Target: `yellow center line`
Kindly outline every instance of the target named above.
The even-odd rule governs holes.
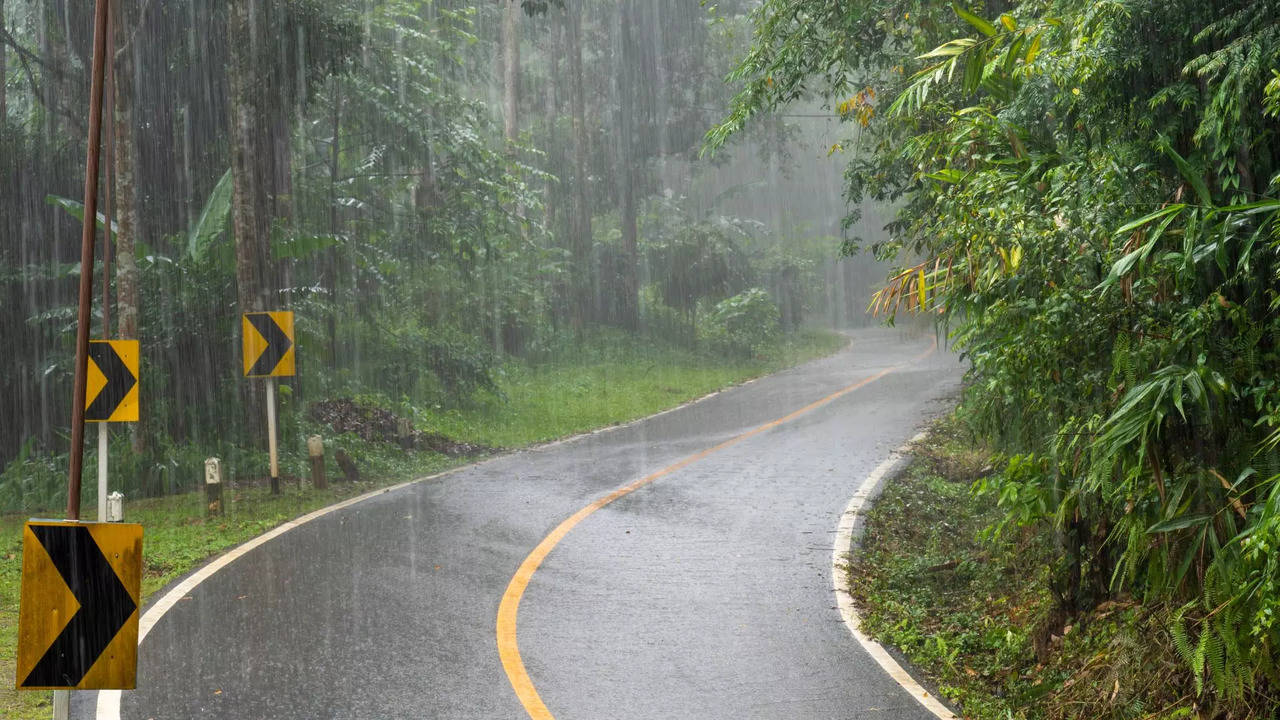
[[[902,366],[895,366],[883,370],[790,413],[690,456],[615,490],[584,507],[563,521],[536,546],[520,565],[505,591],[498,611],[496,628],[497,644],[502,664],[514,691],[532,720],[555,720],[542,700],[522,660],[517,641],[517,619],[520,602],[534,574],[548,555],[567,534],[584,519],[598,510],[646,485],[715,453],[795,419],[880,379]],[[909,361],[915,363],[926,358],[938,349],[936,338],[930,349]]]

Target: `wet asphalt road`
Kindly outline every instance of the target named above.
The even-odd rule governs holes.
[[[673,472],[587,517],[555,548],[530,583],[519,610],[519,646],[531,679],[558,720],[643,718],[744,719],[928,718],[852,640],[834,607],[830,575],[831,543],[839,515],[861,479],[919,428],[957,387],[961,368],[955,356],[940,350],[922,359],[934,337],[878,329],[856,333],[851,347],[831,358],[771,376],[641,423],[499,458],[380,496],[323,517],[262,545],[207,580],[163,617],[141,645],[138,691],[123,693],[122,718],[527,718],[503,671],[495,643],[495,616],[506,585],[528,552],[567,516],[620,486],[779,417],[891,366],[895,371],[823,407]]]

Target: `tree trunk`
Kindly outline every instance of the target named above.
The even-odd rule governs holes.
[[[6,91],[7,79],[7,57],[8,49],[6,45],[0,48],[0,126],[4,125],[7,119],[7,95]],[[4,10],[4,0],[0,0],[0,30],[6,28]]]
[[[261,192],[254,155],[258,129],[257,104],[254,100],[252,50],[244,43],[251,33],[250,0],[231,0],[228,4],[228,28],[230,53],[229,86],[231,166],[233,179],[232,202],[232,222],[235,242],[237,295],[241,312],[263,311],[260,277],[257,199]]]
[[[565,13],[571,93],[574,162],[573,205],[570,233],[573,262],[571,286],[571,316],[575,329],[580,331],[585,327],[590,301],[590,255],[592,240],[591,217],[587,189],[587,174],[589,139],[585,119],[585,96],[583,74],[581,41],[583,4],[581,0],[571,4]]]
[[[137,152],[135,115],[136,59],[133,45],[127,42],[137,20],[134,0],[122,0],[115,4],[115,47],[121,49],[113,75],[115,93],[114,104],[114,164],[116,184],[115,199],[117,219],[117,230],[115,247],[116,273],[117,336],[124,339],[139,339],[140,287],[136,255],[139,225],[137,178]],[[131,441],[135,454],[145,450],[144,431],[141,422],[131,425]]]
[[[227,26],[230,51],[228,74],[229,138],[233,184],[231,214],[235,246],[237,299],[240,313],[267,310],[263,297],[263,264],[266,256],[261,247],[268,237],[262,230],[270,202],[264,195],[270,175],[263,171],[264,151],[261,135],[267,127],[262,116],[255,69],[257,37],[252,11],[258,6],[256,0],[229,0]],[[255,383],[241,383],[239,387],[244,420],[240,424],[245,430],[245,436],[260,447],[264,444],[264,434],[253,430],[261,427],[265,399]]]
[[[502,29],[503,78],[504,98],[504,135],[508,144],[508,153],[513,151],[512,145],[518,138],[518,116],[520,57],[519,15],[521,11],[519,0],[504,0],[504,11]]]
[[[547,33],[546,61],[547,79],[543,92],[545,133],[548,153],[549,167],[556,168],[562,155],[556,151],[561,147],[556,132],[556,126],[559,109],[558,92],[559,58],[561,50],[558,38],[562,28],[552,26]],[[556,192],[558,183],[550,174],[544,185],[544,225],[548,232],[554,233],[556,220]]]
[[[618,305],[620,325],[629,330],[639,330],[638,293],[637,211],[634,184],[634,149],[635,81],[634,70],[636,63],[634,40],[631,33],[634,19],[634,0],[620,0],[618,7],[618,30],[621,55],[617,64],[617,90],[619,97],[619,150],[618,154],[619,204],[621,211],[622,263]]]
[[[330,150],[329,185],[329,226],[331,236],[337,238],[339,224],[337,194],[340,166],[340,135],[343,99],[341,81],[335,71],[332,79],[334,96],[332,100],[332,138]],[[336,330],[336,321],[338,310],[338,251],[335,246],[325,249],[325,263],[322,283],[327,284],[329,299],[328,316],[326,320],[329,348],[329,368],[334,371],[338,366]]]
[[[56,73],[47,78],[42,78],[43,82],[42,90],[44,111],[42,116],[44,146],[52,146],[58,133],[57,104],[59,89]],[[39,21],[35,23],[42,64],[47,68],[62,67],[56,56],[54,41],[48,28],[53,21],[55,14],[50,3],[42,3],[39,11],[41,15]]]

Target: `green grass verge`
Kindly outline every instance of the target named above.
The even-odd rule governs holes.
[[[993,498],[975,492],[975,481],[990,470],[989,457],[953,418],[938,424],[903,475],[888,485],[868,516],[866,532],[850,566],[850,588],[859,605],[868,635],[897,648],[933,679],[944,696],[963,707],[963,717],[981,720],[1096,718],[1163,720],[1195,717],[1194,682],[1179,660],[1167,630],[1172,610],[1166,607],[1145,607],[1129,601],[1107,602],[1080,617],[1067,618],[1058,611],[1049,584],[1049,569],[1057,557],[1049,527],[1014,528],[999,535],[988,531],[1002,516]],[[1223,715],[1223,717],[1272,717],[1268,714]]]
[[[420,427],[460,440],[500,448],[517,448],[637,419],[683,403],[719,389],[837,351],[847,340],[831,332],[807,330],[793,336],[766,357],[737,361],[719,361],[685,351],[614,340],[585,345],[580,352],[534,367],[512,362],[505,367],[499,384],[507,399],[485,398],[468,408],[448,410],[429,408],[418,413]],[[126,520],[144,524],[143,600],[213,556],[300,515],[371,490],[437,472],[469,462],[432,453],[405,453],[390,445],[366,442],[344,435],[342,446],[360,462],[362,482],[354,484],[335,482],[325,491],[285,483],[278,497],[257,486],[229,490],[224,516],[207,519],[202,496],[192,493],[127,502]],[[21,532],[26,516],[0,516],[0,683],[0,717],[17,720],[49,717],[51,693],[13,691],[21,565]],[[285,470],[301,468],[302,457],[284,459]],[[329,478],[341,477],[330,460]]]

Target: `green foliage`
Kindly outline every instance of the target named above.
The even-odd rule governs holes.
[[[232,171],[228,170],[219,180],[196,221],[188,233],[186,246],[187,254],[194,260],[200,260],[206,252],[209,244],[225,231],[228,225],[231,203],[232,181]]]
[[[962,703],[965,717],[998,720],[1044,716],[1034,709],[1034,701],[1057,685],[1052,678],[1039,677],[1040,683],[1034,686],[1024,672],[1035,665],[1034,636],[1053,603],[1043,583],[1052,549],[1046,539],[1022,531],[996,537],[982,536],[983,527],[1001,520],[1003,511],[970,491],[965,480],[985,466],[987,456],[953,419],[936,427],[906,472],[889,484],[868,514],[865,534],[850,563],[849,589],[859,603],[864,632],[901,650],[917,666],[927,671],[947,698]]]
[[[897,272],[873,305],[877,310],[936,310],[971,363],[964,415],[1014,457],[1006,472],[983,483],[1008,514],[1004,524],[1040,527],[1060,548],[1051,582],[1066,613],[1079,613],[1122,594],[1186,607],[1180,643],[1190,671],[1203,680],[1200,702],[1234,713],[1280,688],[1275,659],[1280,633],[1268,618],[1277,605],[1277,566],[1251,544],[1273,548],[1277,487],[1275,376],[1280,369],[1277,279],[1280,275],[1280,147],[1273,129],[1280,47],[1280,12],[1272,3],[1132,0],[1052,0],[964,7],[924,1],[841,4],[799,0],[767,0],[755,16],[757,40],[731,79],[743,87],[728,116],[707,138],[713,148],[752,117],[813,91],[838,103],[853,87],[873,87],[887,111],[848,113],[844,100],[839,116],[864,121],[868,151],[848,168],[849,196],[899,200],[893,242],[877,248],[884,258],[903,250],[922,262]]]
[[[82,223],[84,219],[85,210],[84,203],[73,199],[54,195],[49,195],[45,198],[47,204],[63,209],[68,214],[76,220]],[[99,210],[96,214],[96,227],[100,230],[106,226],[106,219],[103,213]],[[112,231],[114,235],[116,228],[113,222]]]
[[[667,306],[691,313],[703,299],[718,300],[743,289],[753,276],[751,264],[740,243],[745,237],[740,229],[728,225],[705,222],[682,223],[673,228],[665,226],[660,215],[646,223],[647,234],[644,249],[651,275],[658,278],[657,284],[663,301]],[[670,208],[658,207],[657,213],[669,212]]]
[[[721,301],[703,317],[699,329],[700,337],[719,352],[731,356],[752,357],[760,354],[776,342],[781,332],[778,309],[768,292],[759,288],[752,288],[744,292]]]

